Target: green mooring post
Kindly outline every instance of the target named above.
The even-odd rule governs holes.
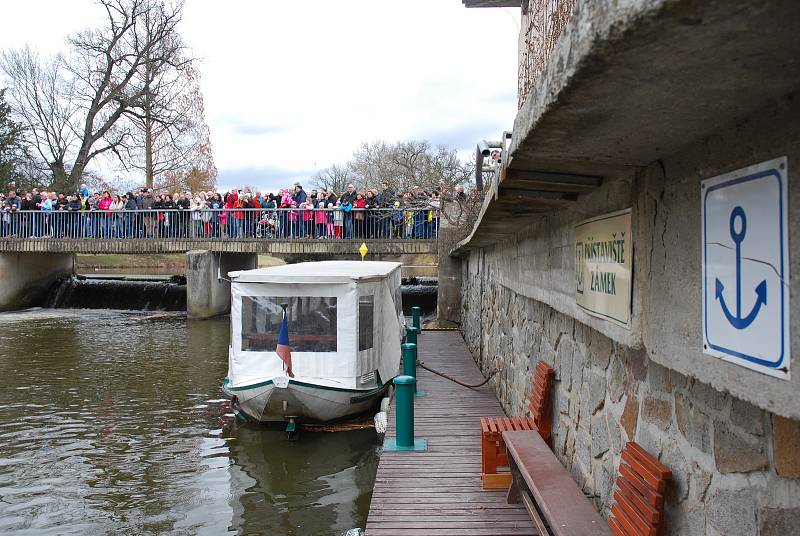
[[[401,345],[403,366],[403,374],[414,378],[416,383],[416,359],[417,357],[416,344],[412,343],[406,343]]]
[[[417,344],[417,338],[419,331],[416,327],[411,326],[406,328],[406,343]]]
[[[403,366],[403,374],[415,378],[414,395],[417,397],[425,396],[425,392],[417,389],[416,377],[417,359],[418,356],[417,351],[417,344],[409,342],[401,345]],[[415,328],[408,328],[413,330]]]
[[[384,451],[406,451],[423,452],[427,450],[427,440],[414,438],[414,386],[416,382],[415,378],[407,375],[394,377],[396,405],[395,409],[396,421],[396,438],[385,440]]]
[[[418,330],[418,334],[421,334],[421,326],[420,322],[421,308],[418,306],[414,306],[412,309],[412,316],[413,326]]]

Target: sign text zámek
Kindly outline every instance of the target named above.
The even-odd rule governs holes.
[[[631,272],[633,252],[631,238],[631,210],[627,209],[585,220],[575,226],[575,253],[576,303],[590,314],[606,319],[624,327],[630,328],[631,312]]]

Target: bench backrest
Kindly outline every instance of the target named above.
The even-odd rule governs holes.
[[[552,431],[552,415],[551,392],[552,378],[554,371],[548,364],[543,361],[539,361],[536,367],[529,406],[530,413],[535,422],[540,434],[549,445],[551,441]]]
[[[671,471],[635,442],[628,442],[622,450],[616,486],[609,524],[615,535],[622,536],[658,536],[663,519],[665,483],[672,478]]]

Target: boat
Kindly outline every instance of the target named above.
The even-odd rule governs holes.
[[[329,423],[343,420],[372,410],[386,393],[399,368],[405,324],[402,308],[400,263],[375,261],[324,261],[300,263],[252,270],[230,272],[231,290],[231,337],[228,372],[223,384],[223,391],[232,401],[232,409],[248,420],[264,423],[287,422],[287,430],[296,423]]]

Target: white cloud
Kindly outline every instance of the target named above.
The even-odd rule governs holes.
[[[308,0],[301,2],[243,0],[227,2],[187,0],[181,32],[192,49],[202,59],[203,89],[221,187],[244,182],[273,189],[336,162],[344,162],[362,141],[418,138],[447,144],[465,152],[480,138],[494,138],[511,126],[516,110],[516,56],[519,10],[465,9],[459,0]],[[0,24],[0,47],[17,47],[29,42],[45,50],[56,50],[67,32],[92,24],[101,14],[90,0],[53,1],[30,0],[4,7],[4,17]]]

